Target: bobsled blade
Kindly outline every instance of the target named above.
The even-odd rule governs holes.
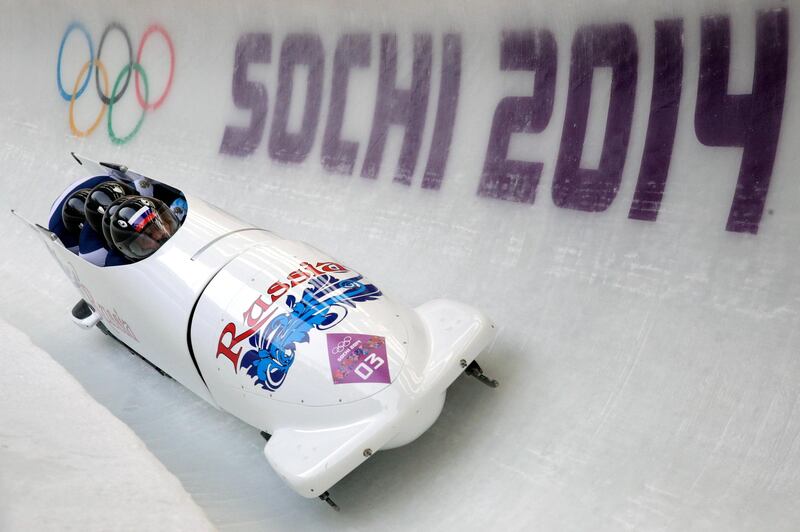
[[[482,369],[478,363],[473,360],[467,367],[464,372],[468,375],[474,377],[482,383],[490,387],[495,388],[499,387],[499,383],[496,379],[491,379],[484,374]]]
[[[320,494],[319,499],[325,502],[336,511],[340,511],[340,507],[334,502],[330,496],[328,490],[321,495]]]

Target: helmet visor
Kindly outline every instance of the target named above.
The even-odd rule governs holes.
[[[157,251],[176,231],[178,227],[178,223],[171,211],[162,203],[155,204],[148,202],[128,216],[126,226],[123,231],[112,227],[112,232],[117,248],[130,258],[141,259],[148,257]]]

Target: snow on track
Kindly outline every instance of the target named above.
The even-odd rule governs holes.
[[[0,335],[4,340],[0,355],[3,370],[0,374],[0,485],[0,530],[213,530],[212,525],[175,477],[157,460],[131,430],[91,397],[69,373],[21,332],[0,319]]]

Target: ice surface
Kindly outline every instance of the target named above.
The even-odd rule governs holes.
[[[0,358],[3,368],[0,379],[0,530],[213,530],[213,526],[174,476],[159,463],[130,429],[90,397],[75,379],[20,331],[0,319],[0,336],[3,340]]]
[[[0,216],[4,230],[0,248],[0,316],[22,330],[77,378],[91,395],[134,430],[158,459],[176,476],[217,527],[224,530],[317,529],[768,530],[796,530],[800,517],[800,271],[798,264],[800,189],[797,185],[800,64],[796,52],[800,5],[795,1],[747,1],[437,2],[135,2],[2,2],[0,15]],[[408,447],[376,454],[331,490],[342,513],[292,494],[268,467],[257,431],[198,400],[99,333],[76,330],[67,315],[78,295],[32,233],[7,213],[10,207],[43,222],[53,197],[81,173],[67,153],[123,163],[200,196],[254,224],[315,245],[369,276],[384,292],[413,306],[438,296],[459,299],[485,310],[500,327],[498,340],[480,360],[487,372],[502,382],[496,391],[462,378],[451,389],[440,420]],[[636,73],[629,146],[615,200],[601,213],[556,206],[552,193],[563,133],[576,127],[566,119],[571,56],[579,27],[628,23],[636,40]],[[732,47],[728,90],[744,94],[753,86],[755,46],[791,42],[779,141],[758,234],[726,230],[742,161],[742,147],[716,147],[699,141],[696,117],[703,16],[729,15]],[[69,127],[69,103],[58,94],[55,77],[60,39],[73,19],[85,23],[96,47],[108,22],[120,21],[130,32],[134,56],[146,27],[156,21],[170,32],[177,60],[171,92],[158,109],[148,113],[137,136],[123,146],[112,143],[104,121],[90,137],[75,137]],[[497,104],[507,96],[531,96],[534,76],[531,71],[500,69],[501,40],[508,32],[543,29],[551,32],[557,54],[552,114],[541,132],[511,134],[507,157],[543,163],[533,204],[478,195]],[[384,33],[397,34],[397,88],[411,85],[413,34],[432,35],[431,79],[419,154],[409,184],[394,180],[404,129],[390,127],[375,179],[361,177],[373,123]],[[654,72],[656,21],[681,20],[683,57],[680,97],[658,105],[678,113],[666,187],[656,222],[628,218],[646,145]],[[275,121],[282,48],[290,34],[318,36],[323,50],[322,93],[310,93],[320,112],[309,153],[299,162],[279,162],[291,155]],[[369,66],[351,64],[341,138],[358,143],[351,176],[326,170],[322,163],[337,42],[345,32],[367,34]],[[460,35],[462,60],[452,139],[440,189],[421,187],[434,137],[445,34]],[[270,34],[270,47],[250,46],[247,57],[270,59],[251,64],[242,79],[264,86],[268,99],[266,119],[222,152],[226,128],[248,128],[254,100],[233,98],[236,45],[248,33]],[[582,164],[601,162],[605,102],[616,85],[601,65],[592,94]],[[153,95],[162,94],[169,73],[166,44],[155,34],[141,56]],[[87,55],[82,35],[74,32],[65,43],[62,83],[69,92]],[[140,113],[133,86],[114,108],[114,129],[121,136],[132,130]],[[102,55],[112,85],[128,57],[123,37],[110,31]],[[756,37],[757,18],[779,6],[788,14],[788,42],[771,33]],[[92,79],[86,95],[75,102],[76,125],[87,129],[101,108]],[[296,68],[296,99],[306,98],[311,61]],[[286,120],[291,132],[301,127],[300,106],[293,97]],[[715,119],[710,128],[734,127],[736,121]],[[760,129],[748,137],[752,143],[768,138]],[[771,99],[754,116],[775,108]]]

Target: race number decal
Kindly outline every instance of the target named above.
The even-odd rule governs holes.
[[[359,383],[390,383],[385,337],[357,334],[329,333],[327,337],[328,350],[332,376],[334,384]]]

